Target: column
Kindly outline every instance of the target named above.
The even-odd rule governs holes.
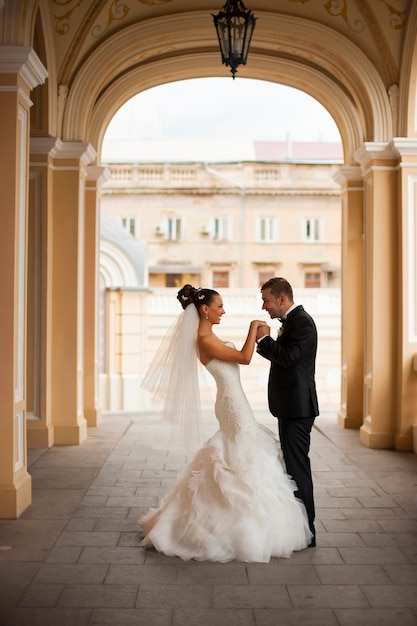
[[[397,364],[397,344],[399,337],[398,315],[402,315],[398,305],[399,292],[397,267],[398,251],[397,231],[398,209],[397,158],[391,146],[386,143],[366,143],[355,155],[362,168],[364,183],[365,278],[365,285],[363,302],[365,314],[365,326],[364,395],[363,424],[360,429],[360,440],[369,448],[394,448],[397,416],[397,393],[398,387]],[[362,295],[352,292],[349,297],[362,299]]]
[[[0,518],[16,518],[31,504],[31,478],[27,471],[26,436],[26,342],[27,234],[28,180],[28,151],[30,124],[30,90],[46,80],[47,73],[33,49],[22,46],[1,46],[0,67],[0,133],[2,148],[0,155],[0,167],[2,173],[0,247],[0,286],[2,299],[0,314]]]
[[[83,333],[84,315],[84,226],[85,204],[85,183],[87,176],[87,166],[95,157],[95,152],[89,144],[73,141],[64,142],[58,141],[52,155],[54,172],[53,187],[53,277],[52,315],[53,319],[52,332],[52,374],[51,378],[52,412],[55,444],[78,444],[85,439],[87,432],[87,423],[84,416],[84,337]]]
[[[334,178],[341,186],[342,214],[342,365],[342,382],[341,407],[338,416],[338,423],[345,428],[360,428],[363,421],[363,369],[364,347],[364,313],[363,309],[364,289],[364,257],[363,184],[360,167],[342,167]]]
[[[393,140],[393,145],[400,159],[400,165],[399,174],[400,178],[399,225],[398,273],[399,295],[398,302],[399,336],[397,345],[398,377],[400,383],[396,410],[397,420],[397,428],[395,446],[397,450],[413,450],[417,453],[417,138],[401,138]]]
[[[37,137],[31,139],[30,148],[29,213],[28,244],[28,294],[27,323],[28,327],[27,360],[28,395],[27,402],[27,439],[29,448],[44,448],[52,446],[54,441],[51,406],[51,367],[52,357],[51,352],[52,332],[52,263],[53,259],[52,204],[52,195],[53,173],[51,166],[51,154],[56,144],[56,137]]]
[[[88,426],[98,426],[100,419],[99,392],[99,286],[99,259],[100,237],[100,187],[109,177],[108,171],[104,167],[90,166],[87,169],[85,220],[84,308],[84,414]]]

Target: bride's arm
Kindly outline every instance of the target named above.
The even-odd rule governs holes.
[[[240,364],[249,364],[253,355],[257,332],[258,327],[266,323],[260,320],[253,320],[250,324],[247,337],[241,350],[228,346],[213,334],[200,336],[198,340],[199,353],[201,359],[211,359],[215,358],[221,360],[229,362],[236,362]]]

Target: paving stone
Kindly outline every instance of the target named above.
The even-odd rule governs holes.
[[[344,561],[349,564],[381,564],[404,563],[408,561],[399,548],[383,547],[366,547],[358,548],[354,547],[352,548],[339,548],[339,551]]]
[[[289,564],[284,567],[278,565],[274,567],[271,562],[270,564],[249,564],[246,566],[248,578],[251,585],[275,585],[298,584],[321,584],[318,577],[314,566],[309,564],[295,565],[297,564]]]
[[[43,584],[61,583],[68,584],[77,583],[86,585],[102,583],[106,576],[109,566],[105,564],[97,564],[93,565],[85,564],[43,564],[34,579],[34,583]]]
[[[388,607],[386,608],[408,607],[417,609],[417,597],[415,584],[410,585],[364,585],[361,587],[363,592],[366,596],[371,606],[377,608]]]
[[[136,565],[124,564],[110,564],[108,572],[105,581],[106,585],[121,584],[143,584],[157,583],[164,584],[173,584],[177,582],[177,569],[174,564],[158,565],[145,564]],[[193,583],[196,584],[194,580]]]
[[[410,609],[366,609],[366,612],[362,609],[335,609],[335,613],[339,626],[364,626],[364,618],[366,621],[366,626],[415,626],[417,622],[417,617]]]
[[[260,609],[254,608],[256,626],[322,626],[339,626],[339,623],[332,609],[303,609],[299,608],[281,609]]]
[[[47,488],[43,489],[34,488],[32,491],[32,503],[30,507],[24,511],[20,518],[21,520],[26,519],[43,519],[47,520],[62,519],[69,520],[79,505],[84,495],[84,490],[65,489],[65,490]]]
[[[314,566],[319,579],[323,585],[336,584],[348,585],[351,584],[387,584],[391,582],[389,577],[385,570],[385,566],[375,565],[321,565]]]
[[[66,585],[62,594],[59,600],[59,607],[67,607],[104,608],[106,607],[117,608],[121,607],[126,608],[130,608],[134,606],[138,589],[136,585],[115,585],[107,586],[90,584],[86,585]]]
[[[174,609],[173,614],[172,626],[227,626],[255,626],[255,619],[252,609],[220,609],[214,608],[212,609]]]
[[[55,546],[48,556],[45,562],[48,563],[76,563],[79,559],[83,548],[80,546]]]
[[[156,584],[154,585],[140,584],[136,605],[138,607],[169,607],[173,608],[184,607],[208,607],[213,606],[213,589],[212,585],[164,585]]]
[[[104,532],[92,531],[88,532],[77,531],[73,532],[64,532],[59,539],[56,546],[116,546],[120,537],[120,533],[115,531]]]
[[[134,532],[138,533],[139,529],[138,523],[137,519],[127,518],[115,518],[105,519],[101,518],[97,520],[97,521],[94,529],[98,532],[103,532],[116,531],[120,533],[130,532]]]
[[[417,534],[408,533],[402,532],[404,533],[374,533],[370,534],[366,533],[360,533],[360,536],[365,545],[370,546],[384,546],[388,547],[393,546],[417,546]]]
[[[182,567],[178,567],[178,576],[177,581],[178,585],[187,584],[236,584],[234,585],[248,584],[246,569],[244,564],[235,562],[225,563],[203,562],[185,562]]]
[[[417,585],[417,567],[413,564],[405,564],[393,565],[389,564],[382,567],[388,576],[391,582],[397,585],[404,585],[413,584]]]
[[[293,606],[298,607],[333,608],[338,608],[357,607],[368,608],[369,604],[359,585],[307,585],[303,586],[289,585],[288,590]]]
[[[6,626],[86,626],[90,623],[91,609],[71,609],[49,608],[16,608]]]
[[[345,532],[349,533],[372,532],[381,532],[382,526],[382,522],[378,522],[371,520],[362,520],[348,519],[350,520],[343,519],[341,520],[327,519],[322,521],[323,525],[327,532],[332,533],[341,533]]]
[[[285,585],[265,585],[267,584],[257,585],[252,584],[250,585],[213,585],[213,591],[214,607],[237,608],[267,608],[290,607],[291,603]]]
[[[90,626],[103,626],[108,624],[111,626],[172,626],[172,609],[165,609],[161,608],[157,609],[140,608],[134,609],[125,609],[93,609],[91,620],[89,623]]]
[[[98,547],[88,547],[84,548],[79,559],[78,563],[130,563],[132,564],[143,563],[145,559],[144,550],[138,547],[125,547],[115,546],[107,547],[102,546]]]
[[[55,607],[64,589],[64,584],[33,584],[30,585],[19,603],[19,607]]]

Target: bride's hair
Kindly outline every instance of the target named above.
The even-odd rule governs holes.
[[[214,298],[214,296],[219,295],[215,290],[206,288],[200,289],[201,288],[196,288],[189,284],[185,284],[178,292],[177,297],[183,309],[186,309],[189,304],[193,303],[197,309],[197,311],[202,304],[210,305]]]

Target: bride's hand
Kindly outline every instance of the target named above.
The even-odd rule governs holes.
[[[251,326],[255,326],[258,329],[263,326],[267,326],[267,323],[263,320],[252,320],[251,322]]]

